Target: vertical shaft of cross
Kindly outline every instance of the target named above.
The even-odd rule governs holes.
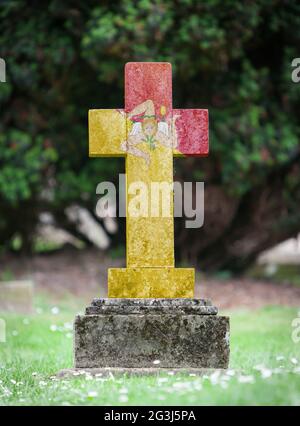
[[[130,203],[131,194],[129,192],[129,187],[137,182],[142,182],[147,190],[148,217],[133,217],[127,209],[126,237],[127,243],[127,267],[174,267],[174,233],[173,210],[173,152],[172,148],[162,146],[154,141],[150,156],[149,164],[142,158],[127,154],[126,161],[127,191],[127,207]],[[151,105],[149,111],[155,120],[162,119],[170,123],[172,118],[172,77],[170,64],[164,63],[128,63],[125,69],[125,110],[128,115],[138,105]],[[162,217],[160,208],[160,217],[153,217],[151,213],[151,207],[153,203],[151,196],[159,194],[161,207],[164,199],[169,197],[170,217]],[[154,193],[151,186],[152,182],[163,183],[163,192]],[[138,112],[147,118],[147,110],[143,112],[143,107]],[[127,128],[127,140],[131,129]],[[161,117],[161,111],[165,114]]]

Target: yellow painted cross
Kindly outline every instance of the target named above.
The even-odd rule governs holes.
[[[91,157],[114,156],[126,157],[126,248],[127,268],[112,268],[108,270],[108,296],[122,298],[157,298],[194,297],[194,268],[175,268],[174,255],[173,186],[173,156],[208,156],[208,111],[201,109],[172,109],[172,80],[171,65],[167,63],[139,63],[127,63],[125,67],[125,109],[105,110],[89,110],[89,153]],[[163,199],[161,203],[153,203],[153,191],[160,196],[160,188]],[[143,188],[147,190],[147,196],[142,199],[139,195]],[[163,202],[168,208],[168,215],[163,207]]]

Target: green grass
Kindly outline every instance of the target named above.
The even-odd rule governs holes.
[[[85,376],[61,380],[53,376],[61,369],[72,367],[72,334],[71,325],[76,311],[83,308],[77,300],[63,301],[58,305],[60,310],[56,313],[44,298],[39,300],[37,313],[32,316],[0,315],[6,321],[7,335],[7,343],[0,343],[0,405],[169,405],[199,405],[203,404],[234,405],[300,405],[300,343],[293,343],[291,322],[298,314],[296,308],[270,307],[255,311],[239,311],[229,312],[231,319],[231,353],[230,370],[226,373],[209,375],[201,378],[188,375],[171,376],[166,374],[153,377],[114,377],[106,378]]]

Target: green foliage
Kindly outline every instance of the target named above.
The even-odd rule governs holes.
[[[34,190],[42,190],[42,183],[46,183],[43,177],[44,170],[57,160],[57,150],[40,136],[32,137],[29,133],[15,129],[7,129],[6,134],[0,135],[0,156],[2,164],[0,176],[0,180],[1,192],[4,199],[11,202],[15,202],[21,199],[27,199],[31,197]]]
[[[10,209],[18,209],[24,200],[30,201],[38,211],[47,204],[47,209],[62,209],[72,202],[95,206],[95,184],[104,179],[115,180],[117,171],[122,171],[122,159],[87,159],[87,109],[98,107],[109,108],[123,106],[123,69],[126,61],[170,61],[173,65],[174,89],[174,105],[184,107],[191,106],[209,108],[211,120],[210,127],[211,155],[206,161],[214,171],[213,180],[225,185],[234,196],[239,197],[266,177],[270,172],[288,161],[299,149],[300,124],[299,120],[300,86],[291,82],[291,60],[299,55],[300,31],[300,6],[297,1],[284,2],[269,0],[238,2],[179,0],[76,1],[70,6],[57,0],[51,0],[47,8],[37,2],[32,10],[24,0],[6,1],[0,8],[1,31],[0,38],[0,56],[7,61],[7,83],[0,84],[0,202]],[[300,183],[298,176],[289,191]],[[199,175],[199,167],[194,166],[195,178]],[[184,168],[184,162],[180,162],[178,173]]]

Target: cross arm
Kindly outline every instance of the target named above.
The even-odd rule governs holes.
[[[204,157],[208,155],[209,151],[208,115],[208,110],[204,109],[173,109],[173,118],[176,114],[178,116],[175,122],[178,143],[176,149],[173,150],[174,156],[180,157],[181,156],[197,156]]]
[[[118,157],[125,156],[126,152],[122,148],[122,144],[126,139],[126,115],[124,110],[120,109],[94,109],[89,111],[89,156],[92,157],[105,157],[103,156]]]

